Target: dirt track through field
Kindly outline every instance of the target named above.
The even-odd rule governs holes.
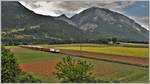
[[[133,57],[129,56],[116,55],[106,54],[101,53],[89,52],[84,51],[70,50],[61,49],[61,51],[60,49],[61,53],[71,55],[82,57],[94,59],[99,60],[109,61],[114,62],[120,63],[133,65],[147,67],[149,66],[149,60],[146,58]]]
[[[138,66],[147,67],[149,66],[149,60],[148,58],[144,58],[129,56],[118,55],[106,54],[93,52],[89,52],[85,51],[74,50],[60,49],[60,53],[69,55],[73,55],[75,56],[87,58],[99,60],[108,61],[118,63],[126,64]],[[49,48],[36,49],[30,48],[28,49],[38,50],[42,51],[49,52]]]

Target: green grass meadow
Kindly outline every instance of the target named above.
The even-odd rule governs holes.
[[[94,65],[94,69],[93,72],[96,77],[101,79],[108,80],[119,80],[120,82],[127,83],[139,83],[148,82],[149,78],[148,74],[149,72],[148,68],[135,66],[131,65],[122,64],[110,62],[105,61],[95,60],[91,59],[83,58],[72,56],[73,57],[76,59],[86,60],[86,61],[90,62]],[[6,48],[10,49],[13,52],[19,63],[19,64],[26,63],[31,63],[37,61],[56,60],[60,61],[63,57],[67,56],[69,55],[67,55],[56,53],[45,52],[32,50],[15,46],[7,46]],[[39,78],[44,82],[60,82],[54,77],[56,76],[51,75],[51,76],[35,74],[36,73],[32,72],[33,75],[38,77]],[[100,50],[99,48],[94,51],[99,50]],[[57,46],[56,44],[55,48]],[[112,49],[111,46],[110,49]],[[144,52],[143,50],[142,52]]]

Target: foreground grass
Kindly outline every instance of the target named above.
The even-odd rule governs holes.
[[[149,78],[148,77],[148,68],[140,67],[129,65],[122,64],[109,62],[105,61],[94,60],[90,59],[75,57],[73,58],[78,59],[85,60],[89,62],[90,62],[95,65],[93,72],[96,77],[101,79],[108,80],[118,80],[122,82],[131,82],[129,83],[135,82],[133,83],[140,82],[148,82]],[[11,50],[14,54],[20,64],[25,63],[30,63],[43,60],[45,61],[48,60],[56,60],[60,61],[62,58],[63,57],[68,55],[66,55],[53,53],[37,51],[32,50],[18,47],[14,46],[10,46],[6,48],[12,49]],[[31,71],[30,73],[36,76],[42,80],[44,82],[59,82],[55,77],[54,75],[43,75],[39,73],[40,74],[35,73]]]
[[[41,46],[48,47],[56,47],[62,49],[78,50],[86,51],[91,52],[105,53],[108,54],[120,55],[131,56],[146,58],[148,58],[149,54],[149,48],[138,47],[139,45],[137,47],[137,45],[133,47],[133,43],[132,46],[129,46],[128,44],[128,48],[126,43],[126,47],[118,45],[114,45],[98,44],[80,44],[82,45],[78,44],[65,44],[63,45],[43,45]]]

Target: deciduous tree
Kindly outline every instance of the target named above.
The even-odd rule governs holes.
[[[59,80],[61,80],[61,82],[71,82],[82,83],[99,82],[101,81],[97,80],[96,79],[92,74],[93,65],[92,64],[87,62],[87,61],[76,60],[70,57],[64,57],[62,62],[58,63],[56,67],[57,71],[58,72],[54,72],[54,73]]]
[[[1,56],[2,54],[1,59],[1,82],[6,83],[13,82],[17,82],[16,78],[17,80],[19,76],[21,71],[19,68],[18,63],[17,64],[16,60],[13,55],[10,51],[11,50],[5,49],[3,46],[1,50]]]

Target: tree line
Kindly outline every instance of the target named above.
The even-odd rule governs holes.
[[[88,39],[74,40],[56,40],[52,39],[54,40],[50,39],[16,39],[10,38],[12,39],[6,39],[2,38],[2,44],[5,45],[22,45],[37,44],[63,44],[78,43],[93,43],[108,44],[119,44],[119,42],[134,43],[140,43],[147,44],[150,42],[138,41],[125,40],[121,40],[116,37],[109,37],[107,38],[101,38],[96,40],[92,39]]]

